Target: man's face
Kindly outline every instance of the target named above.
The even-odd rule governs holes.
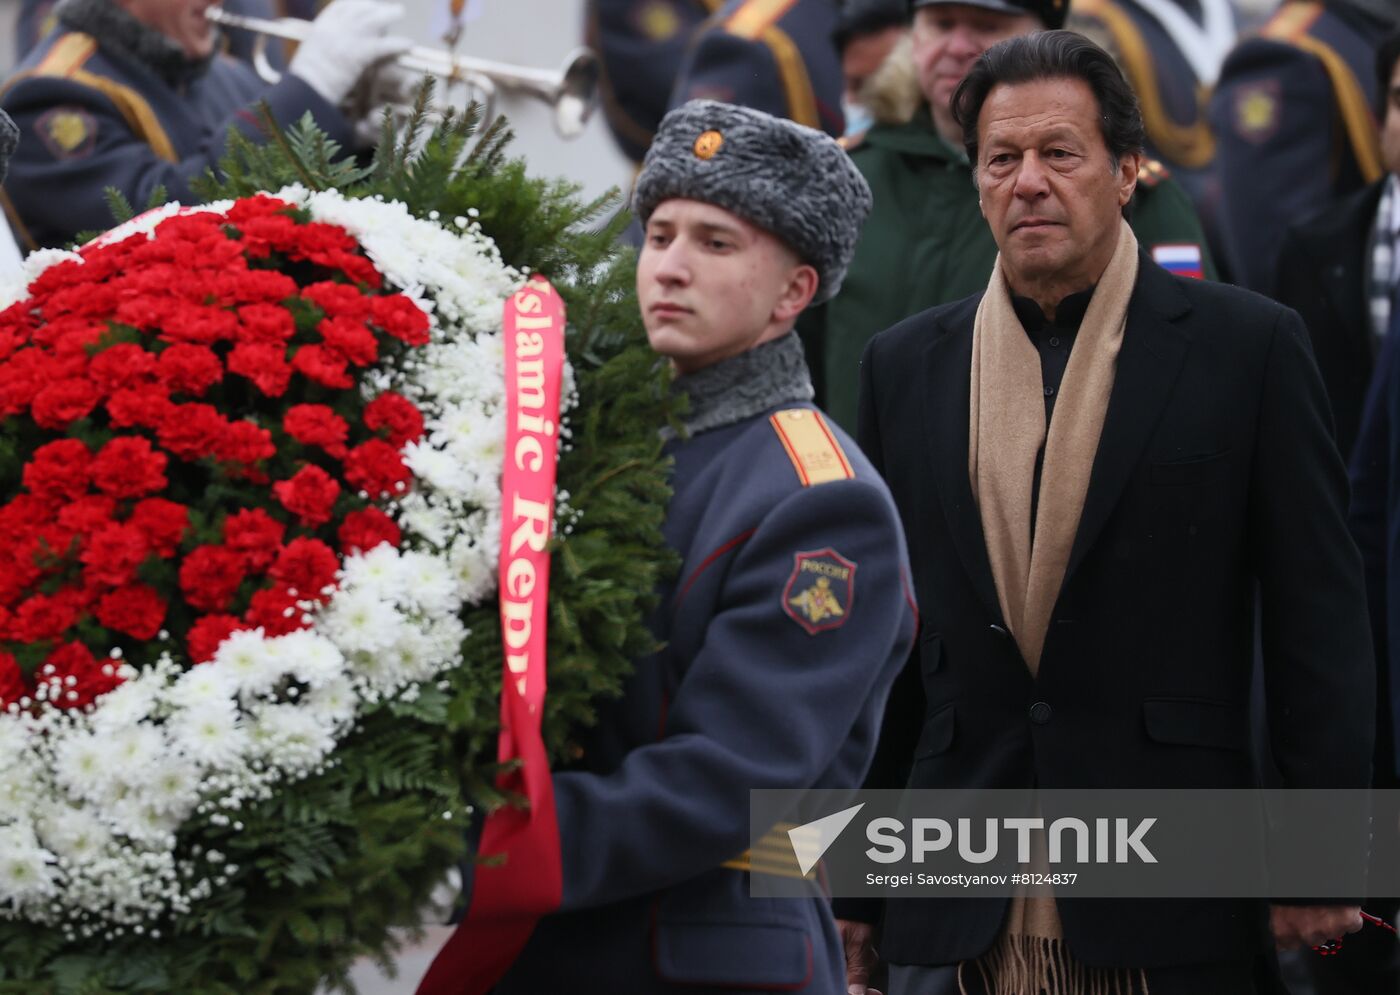
[[[637,294],[652,349],[671,360],[680,373],[691,373],[784,334],[811,298],[816,286],[815,271],[770,233],[719,207],[694,200],[670,199],[657,206],[648,221],[645,241],[637,265]]]
[[[1393,69],[1386,96],[1385,109],[1381,132],[1382,157],[1386,169],[1390,172],[1400,174],[1400,61]]]
[[[880,67],[903,35],[906,29],[900,26],[891,26],[875,32],[854,36],[848,41],[841,54],[844,83],[844,98],[847,103],[858,104],[860,89],[868,78]]]
[[[950,106],[954,91],[980,55],[999,41],[1033,32],[1044,28],[1039,19],[1029,14],[1011,15],[964,4],[935,4],[916,9],[913,25],[913,52],[921,92],[930,104],[939,132],[952,139],[958,134]]]
[[[206,19],[205,12],[216,0],[116,0],[119,6],[145,25],[163,35],[182,48],[188,58],[197,59],[206,57],[213,51],[215,42],[215,27]]]
[[[1088,83],[1078,79],[1059,78],[993,87],[978,118],[979,160],[976,166],[982,212],[1001,251],[1013,287],[1050,279],[1084,288],[1096,282],[1114,253],[1121,221],[1121,209],[1132,196],[1142,156],[1131,153],[1115,161],[1108,151],[1098,123],[1098,103]]]

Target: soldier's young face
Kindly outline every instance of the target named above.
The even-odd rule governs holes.
[[[1392,173],[1400,173],[1400,62],[1396,62],[1387,91],[1381,136],[1382,156],[1385,168]]]
[[[148,27],[162,34],[181,47],[187,56],[194,59],[204,58],[213,51],[215,40],[215,28],[207,19],[206,12],[216,0],[117,0],[117,4]]]
[[[1012,286],[1023,293],[1044,282],[1083,290],[1097,281],[1114,253],[1120,228],[1121,208],[1132,197],[1142,156],[1131,154],[1115,159],[1108,150],[1098,121],[1099,105],[1090,86],[1081,79],[1059,78],[993,87],[979,113],[977,177],[981,208],[998,246]]]
[[[691,373],[785,334],[816,290],[816,273],[773,235],[730,212],[708,203],[678,198],[661,202],[649,218],[637,269],[637,290],[643,321],[653,350],[670,359],[680,373]]]
[[[1040,30],[1043,26],[1039,19],[1029,14],[1012,15],[964,4],[936,4],[915,10],[912,34],[914,58],[921,92],[929,103],[941,133],[948,135],[956,133],[950,107],[954,91],[980,55],[999,41]]]

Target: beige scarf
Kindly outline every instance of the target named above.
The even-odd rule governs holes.
[[[999,256],[974,322],[969,427],[969,470],[1002,614],[1032,675],[1037,673],[1048,626],[1057,601],[1080,520],[1113,384],[1139,261],[1137,239],[1123,221],[1115,252],[1096,288],[1076,337],[1047,434],[1040,355],[1015,313]],[[1053,897],[1029,897],[1022,893],[1013,899],[1005,929],[995,945],[975,963],[990,995],[1130,995],[1138,972],[1089,968],[1075,961],[1063,942],[1063,933]],[[1043,446],[1044,456],[1033,536],[1032,497],[1036,460]],[[1039,852],[1029,868],[1048,870]]]

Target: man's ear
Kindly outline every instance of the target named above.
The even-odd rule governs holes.
[[[1119,158],[1119,208],[1126,206],[1133,197],[1137,183],[1137,179],[1144,161],[1144,155],[1140,153],[1127,153]]]
[[[772,317],[773,322],[779,324],[794,321],[808,306],[818,290],[819,284],[819,277],[814,267],[808,264],[799,264],[790,271],[787,283],[775,305]]]

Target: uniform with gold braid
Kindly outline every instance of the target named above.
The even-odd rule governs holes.
[[[1345,0],[1287,0],[1256,37],[1240,43],[1227,60],[1209,110],[1216,137],[1223,189],[1222,214],[1230,274],[1235,281],[1266,294],[1273,294],[1278,250],[1286,224],[1318,214],[1381,175],[1375,108],[1378,104],[1374,66],[1376,50],[1386,32],[1400,26],[1400,6],[1389,23]]]
[[[198,201],[188,185],[225,154],[225,136],[232,128],[261,141],[254,102],[265,99],[279,123],[287,128],[309,109],[320,127],[346,147],[354,138],[345,116],[297,77],[289,75],[270,89],[247,64],[226,56],[216,57],[206,73],[191,80],[172,80],[105,47],[101,20],[78,24],[93,8],[90,4],[64,16],[57,29],[34,49],[0,90],[0,105],[13,117],[23,136],[5,190],[11,226],[26,248],[67,245],[80,232],[105,230],[114,221],[103,191],[115,187],[133,206],[144,206],[158,186],[173,200]]]
[[[838,136],[845,130],[840,101],[842,74],[833,36],[836,27],[837,5],[827,0],[729,0],[698,30],[689,47],[671,95],[672,108],[697,97],[753,107]]]

